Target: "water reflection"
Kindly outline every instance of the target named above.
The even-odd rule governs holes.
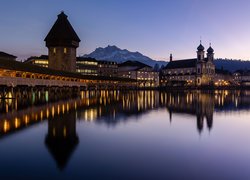
[[[138,117],[151,110],[162,108],[165,108],[169,113],[169,120],[174,122],[173,114],[188,114],[193,116],[195,121],[197,121],[197,128],[198,132],[202,132],[205,120],[210,131],[213,127],[213,114],[216,112],[226,112],[248,110],[250,109],[250,91],[182,91],[170,92],[148,91],[130,91],[126,92],[114,91],[83,91],[80,98],[52,103],[37,102],[32,106],[28,101],[18,101],[13,99],[3,100],[0,101],[0,111],[2,112],[0,115],[0,136],[4,136],[14,132],[28,127],[34,124],[42,121],[49,120],[49,124],[53,121],[57,122],[57,119],[75,119],[74,117],[81,121],[93,121],[100,124],[104,124],[110,126],[115,126],[122,122],[130,121],[132,115]],[[24,104],[29,105],[27,108],[17,109]],[[69,112],[74,115],[68,116]]]
[[[33,103],[25,101],[20,101],[12,99],[6,100],[1,100],[0,107],[0,138],[3,138],[18,131],[24,130],[37,123],[48,121],[48,131],[45,137],[45,145],[57,164],[58,168],[62,170],[66,167],[71,155],[77,147],[79,140],[76,130],[76,120],[96,123],[102,125],[115,127],[122,123],[137,120],[142,115],[152,110],[164,109],[169,113],[169,117],[156,117],[165,120],[175,121],[175,115],[182,115],[184,120],[187,115],[191,116],[196,124],[198,134],[204,130],[205,123],[209,131],[213,130],[214,113],[224,112],[225,113],[237,111],[248,111],[250,108],[250,91],[182,91],[170,92],[148,91],[129,91],[125,92],[117,91],[83,91],[80,98],[50,103],[45,103],[43,98],[39,103],[39,97],[37,102]],[[23,105],[27,105],[27,108],[17,108]]]
[[[200,134],[203,129],[204,125],[204,121],[206,121],[207,125],[207,126],[211,131],[213,124],[214,100],[213,98],[214,94],[213,92],[203,93],[198,91],[196,92],[174,92],[167,94],[162,94],[162,98],[167,105],[167,108],[169,112],[170,116],[170,121],[172,121],[172,114],[175,113],[183,113],[190,114],[196,116],[197,125],[197,129]]]
[[[76,131],[76,118],[75,113],[69,112],[68,112],[61,116],[57,115],[53,118],[50,117],[48,120],[48,133],[45,140],[45,143],[52,156],[53,156],[58,165],[59,169],[63,170],[65,167],[71,155],[78,144],[79,140]]]
[[[132,164],[139,163],[137,167],[154,163],[146,171],[142,168],[138,174],[150,170],[164,174],[167,162],[171,162],[167,168],[171,168],[175,165],[176,174],[179,174],[179,166],[185,164],[186,158],[189,157],[189,161],[195,161],[195,158],[199,159],[198,164],[192,167],[200,167],[200,161],[205,154],[209,154],[205,160],[208,161],[213,157],[215,165],[205,168],[217,167],[217,158],[225,156],[225,151],[232,150],[231,142],[234,137],[239,137],[236,133],[231,136],[232,129],[239,125],[238,129],[242,130],[242,125],[237,120],[232,126],[232,122],[224,121],[224,123],[213,123],[220,120],[218,114],[223,114],[223,118],[232,117],[237,119],[239,112],[246,112],[250,110],[250,91],[175,91],[169,92],[149,91],[82,91],[79,98],[55,102],[39,102],[39,97],[33,102],[22,102],[27,100],[17,100],[13,99],[1,100],[0,105],[0,141],[3,142],[12,134],[16,134],[16,132],[32,129],[33,125],[45,122],[46,128],[40,140],[47,153],[45,157],[50,154],[58,169],[65,173],[67,167],[75,167],[76,160],[71,156],[76,155],[77,159],[82,157],[81,162],[87,162],[85,168],[90,164],[90,169],[96,169],[95,165],[111,163],[106,167],[115,167],[120,163],[119,158],[123,162],[117,172],[121,172],[123,167],[130,168]],[[205,139],[206,143],[195,144],[193,137],[199,137],[207,129],[215,136]],[[244,134],[234,141],[234,143],[244,147],[239,150],[239,158],[243,150],[250,148],[246,145],[244,138],[248,135]],[[186,126],[181,126],[181,130],[186,129],[189,134],[185,134],[179,133],[175,122],[180,122],[181,120],[190,121]],[[134,125],[132,121],[136,122],[140,120],[137,124],[144,125],[134,131],[128,128]],[[98,134],[100,129],[106,129],[110,126],[114,128],[107,134]],[[150,163],[139,164],[140,160],[149,158]],[[178,136],[189,136],[190,140],[180,141],[183,139]],[[230,132],[224,136],[229,138],[221,138],[222,131]],[[233,157],[238,151],[235,150],[227,157]],[[148,120],[153,121],[150,125],[143,122]],[[222,125],[227,127],[227,123],[230,124],[228,128],[223,129]],[[70,161],[74,162],[72,166],[68,165]],[[147,113],[154,116],[148,118]],[[239,139],[244,139],[242,145]],[[189,123],[194,125],[190,129]],[[222,169],[227,163],[220,166]],[[99,153],[101,148],[104,153]],[[158,166],[160,161],[163,166]],[[77,124],[81,127],[77,130]],[[223,145],[222,149],[219,148],[222,143]],[[214,128],[215,125],[221,128]],[[79,157],[79,150],[82,154]],[[151,125],[155,126],[151,130]],[[4,152],[8,154],[8,149]],[[92,157],[88,159],[88,154]],[[126,163],[128,158],[130,163]],[[23,106],[29,104],[26,108]],[[154,132],[159,130],[160,133]],[[233,115],[236,111],[237,115]],[[169,123],[169,127],[165,126]],[[138,134],[134,133],[138,130]],[[188,144],[188,148],[184,145]],[[117,127],[124,127],[124,129]],[[190,144],[192,144],[192,151]]]

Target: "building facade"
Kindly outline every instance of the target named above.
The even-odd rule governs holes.
[[[48,56],[46,55],[42,55],[39,57],[33,56],[24,61],[24,63],[28,63],[39,66],[48,68],[48,62],[49,64],[48,60]]]
[[[246,86],[250,86],[250,70],[238,70],[233,73],[233,78],[234,82],[238,85]]]
[[[65,71],[76,72],[76,50],[79,46],[80,39],[73,28],[68,20],[66,15],[62,11],[58,16],[57,20],[48,34],[45,39],[46,45],[48,48],[48,52],[49,60],[48,67],[52,69]]]
[[[172,55],[170,57],[170,61],[165,68],[162,69],[161,74],[161,85],[164,86],[201,86],[212,85],[214,82],[215,71],[214,58],[214,51],[211,46],[208,48],[207,52],[207,56],[205,59],[205,53],[204,48],[201,43],[197,49],[197,57],[192,59],[180,60],[175,60],[174,62]]]
[[[216,69],[215,72],[216,72],[214,78],[214,84],[215,86],[219,86],[219,87],[223,86],[226,87],[224,86],[236,85],[236,84],[233,79],[232,73],[230,71],[222,69]]]
[[[96,60],[92,58],[90,58],[78,57],[76,63],[76,72],[81,73],[83,75],[92,75],[97,76],[98,74],[98,64],[97,60]]]
[[[127,61],[118,65],[118,76],[123,78],[127,78],[137,80],[137,86],[140,87],[158,87],[159,85],[159,72],[154,71],[154,70],[152,67],[137,61]]]
[[[98,75],[102,76],[113,77],[117,77],[118,75],[118,66],[117,62],[107,61],[98,61]]]

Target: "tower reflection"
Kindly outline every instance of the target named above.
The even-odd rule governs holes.
[[[27,128],[36,123],[40,123],[42,121],[49,120],[49,126],[53,119],[56,123],[58,119],[73,119],[77,118],[81,121],[89,121],[109,126],[115,126],[131,120],[131,119],[136,120],[142,115],[149,111],[161,108],[162,109],[166,108],[169,113],[170,122],[174,120],[173,114],[183,114],[183,118],[185,118],[185,113],[191,115],[196,122],[198,132],[202,132],[205,122],[208,129],[211,130],[213,127],[213,120],[214,112],[228,112],[246,110],[250,110],[250,91],[174,91],[170,92],[150,91],[83,91],[81,93],[81,97],[64,101],[44,103],[44,101],[40,102],[38,98],[33,104],[28,99],[22,100],[9,99],[0,101],[0,138],[5,136]],[[69,112],[73,113],[72,117],[69,117]],[[23,107],[23,105],[27,105],[28,107]],[[137,118],[129,118],[132,116]]]
[[[66,166],[72,154],[79,143],[79,139],[76,130],[76,120],[89,122],[102,125],[115,127],[130,121],[144,120],[140,117],[153,110],[166,110],[166,117],[157,117],[167,121],[169,116],[170,121],[174,121],[181,118],[186,120],[188,116],[196,125],[198,133],[202,133],[206,127],[212,132],[214,117],[214,113],[229,113],[241,111],[250,111],[250,91],[173,91],[169,92],[151,91],[83,91],[80,98],[56,102],[49,102],[45,103],[43,99],[40,104],[38,98],[33,102],[27,102],[29,99],[22,100],[9,99],[0,101],[0,140],[9,135],[27,129],[33,125],[43,122],[48,122],[48,131],[45,137],[45,144],[48,150],[56,162],[59,169],[63,170]],[[175,114],[182,115],[175,119]],[[21,105],[27,105],[26,109]]]
[[[196,116],[197,128],[198,132],[201,133],[203,129],[204,125],[204,121],[206,120],[208,129],[211,130],[213,125],[214,101],[214,93],[212,92],[208,92],[204,93],[199,91],[195,92],[175,92],[163,93],[162,95],[164,100],[166,101],[161,104],[166,104],[168,110],[170,115],[170,121],[172,121],[172,115],[173,113],[177,113],[188,114]]]
[[[63,170],[66,167],[67,163],[78,144],[79,140],[76,131],[76,116],[74,112],[68,112],[61,116],[56,116],[53,118],[49,118],[48,121],[48,133],[45,140],[45,143],[49,151],[55,160],[57,164],[59,169]]]

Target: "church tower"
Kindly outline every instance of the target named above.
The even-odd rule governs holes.
[[[205,49],[201,42],[200,43],[200,44],[197,49],[197,61],[196,68],[197,74],[196,81],[196,85],[200,86],[201,84],[202,86],[202,79],[204,68],[205,51],[204,51]]]
[[[203,56],[205,56],[205,52],[204,49],[205,49],[201,42],[200,43],[200,44],[197,49],[197,60],[199,61],[203,61],[205,57]]]
[[[211,43],[210,46],[207,51],[207,55],[208,61],[209,61],[213,62],[214,60],[214,51],[212,47],[211,48]]]
[[[44,41],[46,42],[46,47],[48,48],[49,62],[49,68],[57,70],[76,72],[76,49],[79,47],[80,39],[74,30],[67,18],[69,17],[63,13],[65,12],[61,12],[58,16],[57,20],[50,31],[46,37]]]

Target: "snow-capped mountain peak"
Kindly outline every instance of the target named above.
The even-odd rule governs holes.
[[[153,66],[157,63],[160,65],[161,65],[165,62],[160,62],[153,60],[150,58],[138,52],[131,52],[126,49],[121,49],[116,46],[111,46],[109,45],[105,48],[98,47],[100,48],[98,48],[93,52],[89,54],[84,55],[84,57],[89,57],[94,58],[98,60],[114,61],[118,63],[121,63],[129,60],[134,61],[138,61],[148,65]]]

